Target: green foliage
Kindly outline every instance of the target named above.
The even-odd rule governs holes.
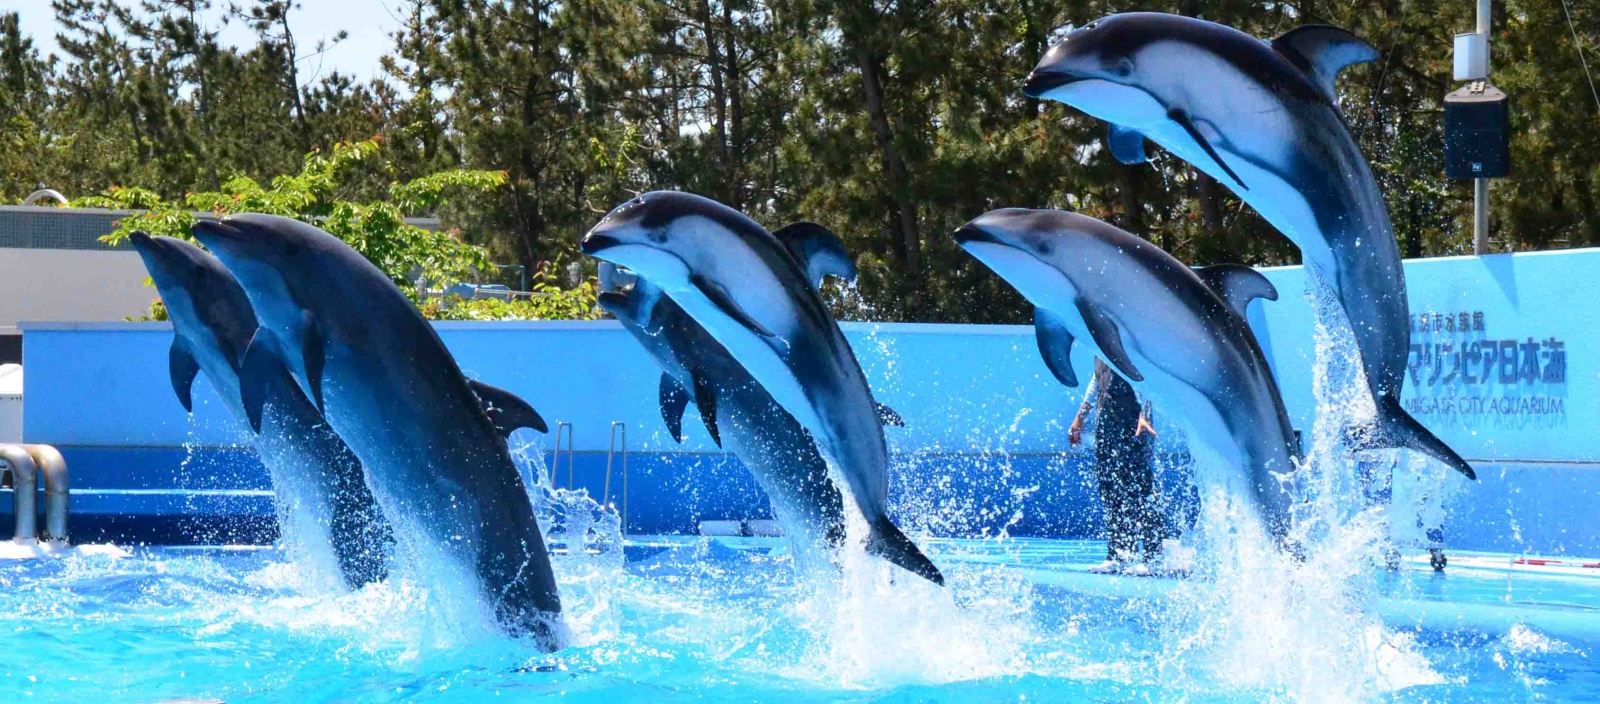
[[[460,273],[493,258],[535,273],[576,254],[577,239],[610,207],[645,189],[681,189],[717,198],[774,228],[804,218],[833,228],[858,258],[860,283],[828,294],[842,316],[962,322],[1022,322],[1027,310],[1015,293],[954,246],[947,234],[963,221],[998,206],[1067,208],[1111,220],[1192,263],[1294,264],[1299,251],[1221,185],[1157,149],[1151,165],[1120,166],[1103,147],[1105,125],[1069,108],[1023,97],[1017,85],[1049,46],[1055,28],[1134,8],[1105,0],[565,0],[403,0],[384,77],[363,84],[341,75],[301,76],[295,59],[316,49],[298,43],[287,0],[235,0],[229,15],[256,35],[254,45],[223,46],[209,0],[117,0],[55,0],[61,55],[42,58],[10,13],[0,12],[0,199],[16,199],[41,182],[70,194],[105,192],[104,203],[157,205],[144,226],[181,233],[189,207],[228,213],[253,208],[315,220],[350,240],[396,277],[414,268]],[[1406,256],[1454,255],[1470,249],[1470,185],[1442,178],[1441,101],[1451,88],[1450,37],[1473,26],[1472,5],[1444,0],[1381,0],[1363,3],[1154,0],[1136,8],[1197,16],[1267,38],[1312,21],[1346,27],[1378,47],[1381,59],[1345,72],[1338,83],[1343,111],[1388,198],[1398,240]],[[1600,111],[1580,59],[1600,66],[1600,4],[1557,0],[1508,0],[1495,4],[1495,79],[1512,97],[1516,174],[1495,184],[1492,242],[1497,250],[1600,245]],[[486,252],[456,251],[451,235],[400,228],[400,213],[438,214]],[[502,316],[492,303],[467,302],[449,315]]]
[[[189,239],[196,211],[223,215],[246,212],[274,214],[314,224],[345,241],[385,272],[401,289],[414,292],[417,275],[430,282],[451,282],[469,279],[477,272],[490,270],[492,266],[484,249],[464,242],[446,232],[430,230],[404,221],[406,212],[421,212],[438,205],[447,195],[489,194],[506,182],[503,173],[462,170],[446,171],[390,186],[388,200],[361,203],[338,198],[351,170],[382,156],[376,139],[363,142],[338,144],[327,154],[315,152],[306,157],[301,173],[275,178],[268,187],[244,176],[224,182],[222,191],[190,193],[180,202],[168,202],[149,190],[119,187],[74,202],[75,206],[141,210],[145,212],[119,221],[116,230],[102,239],[109,244],[119,244],[135,231]]]

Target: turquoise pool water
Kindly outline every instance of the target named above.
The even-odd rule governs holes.
[[[9,656],[0,668],[0,701],[119,703],[208,698],[230,702],[475,702],[561,695],[565,701],[1214,701],[1299,700],[1468,701],[1579,700],[1600,698],[1600,578],[1513,565],[1507,556],[1464,555],[1442,576],[1413,558],[1394,574],[1359,563],[1345,572],[1313,560],[1300,572],[1267,576],[1266,582],[1199,576],[1189,581],[1092,575],[1086,569],[1103,555],[1103,542],[1050,540],[928,541],[929,552],[951,578],[947,592],[865,562],[815,580],[798,580],[782,542],[762,539],[636,538],[623,549],[557,557],[570,623],[581,644],[552,655],[441,616],[426,593],[400,577],[353,594],[323,593],[276,549],[138,549],[129,558],[83,557],[0,563],[0,642]],[[1251,595],[1278,582],[1305,584],[1280,593]]]

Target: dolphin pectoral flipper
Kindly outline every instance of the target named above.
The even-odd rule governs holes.
[[[1332,101],[1336,95],[1335,79],[1340,71],[1351,65],[1373,61],[1380,57],[1378,50],[1369,43],[1344,29],[1326,25],[1305,25],[1289,31],[1271,41],[1272,47],[1308,76]]]
[[[896,411],[882,403],[875,403],[876,411],[881,424],[896,427],[905,427],[905,423],[902,417]]]
[[[326,357],[324,337],[315,316],[308,311],[305,315],[305,327],[302,333],[302,359],[307,389],[319,412],[326,413],[322,389],[322,380]]]
[[[1266,277],[1250,267],[1237,264],[1221,264],[1196,269],[1195,272],[1210,289],[1214,292],[1241,318],[1246,317],[1248,304],[1257,297],[1270,301],[1277,301],[1278,295],[1276,289]]]
[[[1238,184],[1241,189],[1250,190],[1240,178],[1224,160],[1209,141],[1204,137],[1187,112],[1179,108],[1174,108],[1168,111],[1168,117],[1181,126],[1197,144],[1210,156],[1212,160]]]
[[[1074,338],[1059,318],[1040,307],[1035,307],[1034,316],[1036,339],[1041,356],[1047,367],[1060,382],[1070,388],[1077,388],[1078,381],[1070,361],[1070,353]]]
[[[661,377],[659,385],[658,397],[662,417],[672,438],[679,443],[683,443],[682,419],[690,394],[677,379],[664,372]]]
[[[1127,355],[1122,342],[1120,331],[1113,319],[1100,307],[1084,298],[1078,298],[1078,308],[1092,337],[1107,361],[1131,381],[1143,381],[1144,377],[1135,367]]]
[[[478,381],[469,379],[468,384],[492,422],[503,437],[507,437],[518,428],[528,428],[541,433],[548,432],[548,426],[534,408],[520,397],[506,390]]]
[[[872,522],[866,548],[868,553],[881,557],[898,566],[941,586],[945,584],[942,574],[939,570],[901,530],[886,516],[882,516]]]
[[[775,337],[775,335],[741,308],[728,291],[719,284],[698,274],[694,274],[689,277],[690,282],[708,298],[713,304],[742,325],[761,336],[766,337]]]
[[[241,403],[252,431],[259,434],[261,429],[263,409],[274,382],[286,369],[280,348],[275,337],[263,328],[257,330],[247,347],[241,360],[238,374]]]
[[[695,375],[693,379],[694,387],[694,400],[703,423],[707,429],[715,444],[720,448],[723,447],[717,422],[715,390],[710,381],[703,376]]]
[[[1127,165],[1136,165],[1148,162],[1149,158],[1144,148],[1144,135],[1136,130],[1112,123],[1109,127],[1107,143],[1113,157],[1120,163]]]
[[[180,402],[187,412],[192,412],[192,386],[195,378],[201,369],[199,363],[182,343],[180,338],[175,335],[173,343],[169,351],[169,371],[173,388]]]
[[[1353,439],[1352,448],[1356,450],[1395,448],[1411,450],[1422,453],[1440,461],[1471,479],[1476,480],[1475,470],[1464,459],[1402,408],[1392,396],[1377,398],[1378,408],[1377,416],[1372,427],[1366,428]]]
[[[807,272],[807,278],[815,286],[820,286],[825,276],[831,275],[853,283],[857,277],[856,266],[836,234],[819,224],[808,222],[796,222],[779,229],[772,233]]]

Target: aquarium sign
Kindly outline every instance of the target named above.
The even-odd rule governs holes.
[[[1413,334],[1408,357],[1406,410],[1416,416],[1494,417],[1499,420],[1521,421],[1558,420],[1566,416],[1567,342],[1553,335],[1495,336],[1483,311],[1430,311],[1411,315],[1410,325]]]

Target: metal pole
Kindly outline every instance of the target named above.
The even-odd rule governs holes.
[[[1489,198],[1490,192],[1489,179],[1479,177],[1475,182],[1473,205],[1474,213],[1474,254],[1482,256],[1489,252]],[[1476,32],[1484,36],[1487,49],[1492,9],[1491,0],[1477,0]]]

